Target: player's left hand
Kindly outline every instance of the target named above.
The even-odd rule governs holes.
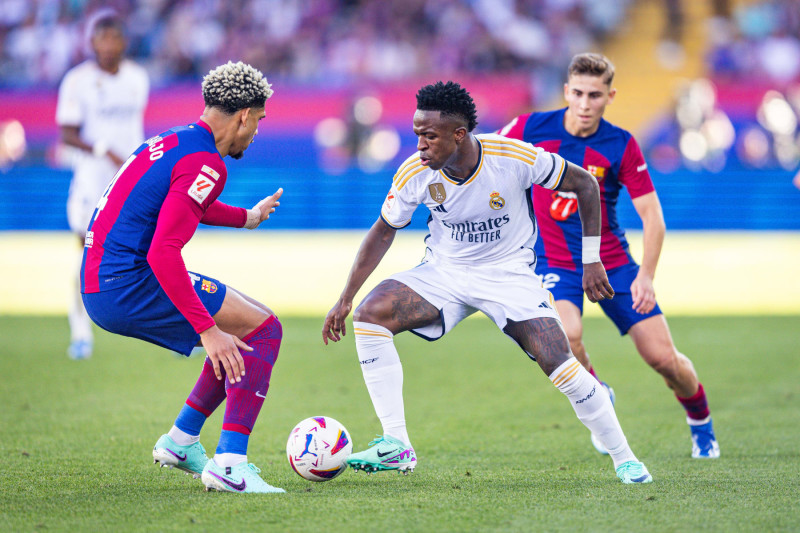
[[[589,300],[594,303],[604,299],[612,299],[615,293],[609,282],[605,269],[600,261],[583,265],[583,288]]]
[[[640,270],[631,285],[631,293],[633,301],[632,307],[638,314],[646,314],[653,310],[656,304],[655,292],[652,278]]]
[[[266,197],[256,204],[252,209],[248,210],[248,218],[245,227],[249,229],[255,229],[262,222],[263,222],[269,218],[270,214],[274,213],[276,209],[280,204],[279,200],[284,190],[280,187],[273,195]]]

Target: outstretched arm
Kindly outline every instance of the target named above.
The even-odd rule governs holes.
[[[207,225],[215,226],[244,228],[251,229],[256,229],[260,223],[268,219],[270,214],[274,212],[276,207],[280,205],[279,199],[283,193],[283,189],[279,188],[274,194],[265,198],[256,204],[253,208],[249,209],[231,206],[220,201],[216,200],[210,205],[203,215],[201,222]]]
[[[633,205],[642,221],[643,227],[643,254],[641,266],[639,272],[631,285],[631,290],[633,301],[633,309],[639,313],[645,314],[653,310],[656,303],[655,292],[653,282],[665,235],[666,229],[660,202],[655,191],[633,199]]]
[[[568,167],[562,180],[559,190],[577,193],[578,201],[578,209],[582,224],[584,253],[583,254],[583,289],[591,302],[596,302],[605,298],[613,298],[614,294],[599,256],[601,225],[601,207],[599,191],[599,187],[596,181],[587,171],[576,165],[568,162]]]
[[[322,333],[323,342],[327,345],[329,340],[336,342],[340,340],[340,335],[346,335],[345,319],[352,309],[353,299],[366,280],[378,265],[391,245],[396,234],[397,230],[387,224],[380,217],[370,229],[362,242],[350,271],[344,288],[339,299],[327,315],[323,326]]]

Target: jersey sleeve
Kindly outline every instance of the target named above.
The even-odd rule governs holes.
[[[427,169],[420,161],[417,154],[406,160],[394,176],[392,185],[383,204],[381,211],[381,217],[387,225],[397,229],[407,226],[411,221],[412,216],[420,202],[414,191],[414,187],[409,184],[413,177]]]
[[[525,126],[531,113],[518,116],[496,132],[497,134],[514,139],[523,140],[523,135]]]
[[[634,137],[630,136],[621,161],[619,175],[619,180],[628,190],[629,194],[632,199],[645,195],[655,190],[652,180],[649,174],[648,168],[640,148]]]
[[[524,170],[521,175],[523,188],[528,188],[532,185],[539,185],[545,188],[555,190],[560,186],[567,168],[567,163],[560,155],[549,152],[525,142],[514,142],[512,147],[503,147],[507,154],[521,161]]]
[[[80,96],[81,90],[79,78],[74,71],[70,71],[65,76],[59,88],[58,98],[56,110],[56,123],[60,126],[80,126],[84,121],[85,115]]]
[[[169,189],[160,211],[147,260],[160,284],[171,301],[192,326],[198,334],[216,323],[205,308],[194,290],[181,254],[182,249],[194,234],[200,221],[222,191],[226,177],[223,164],[214,160],[212,155],[196,153],[181,160],[175,165]]]
[[[229,205],[218,200],[209,205],[200,222],[207,225],[240,228],[244,227],[247,220],[247,210],[243,208]]]

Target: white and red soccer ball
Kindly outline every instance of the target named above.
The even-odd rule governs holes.
[[[342,424],[330,417],[322,416],[314,416],[306,419],[297,424],[290,434],[286,448],[287,455],[290,465],[296,473],[307,480],[320,482],[333,479],[346,469],[345,459],[352,453],[352,442],[349,434]]]

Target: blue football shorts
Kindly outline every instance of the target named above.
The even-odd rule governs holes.
[[[110,332],[147,341],[188,356],[199,341],[200,337],[189,322],[172,303],[152,272],[148,271],[147,275],[141,277],[137,282],[112,290],[82,295],[84,304],[89,315],[96,324]],[[228,288],[216,279],[192,272],[188,272],[196,293],[211,316],[215,315],[221,307]]]
[[[599,304],[604,312],[615,324],[621,335],[625,335],[633,325],[645,319],[662,313],[657,303],[652,311],[645,314],[637,313],[633,308],[633,300],[630,287],[639,270],[639,266],[635,263],[630,263],[607,271],[609,281],[615,292],[614,298],[610,300],[601,300]],[[542,277],[543,286],[551,292],[555,300],[567,300],[577,306],[582,315],[583,311],[584,293],[582,287],[582,270],[573,271],[559,268],[536,266],[536,273]]]

